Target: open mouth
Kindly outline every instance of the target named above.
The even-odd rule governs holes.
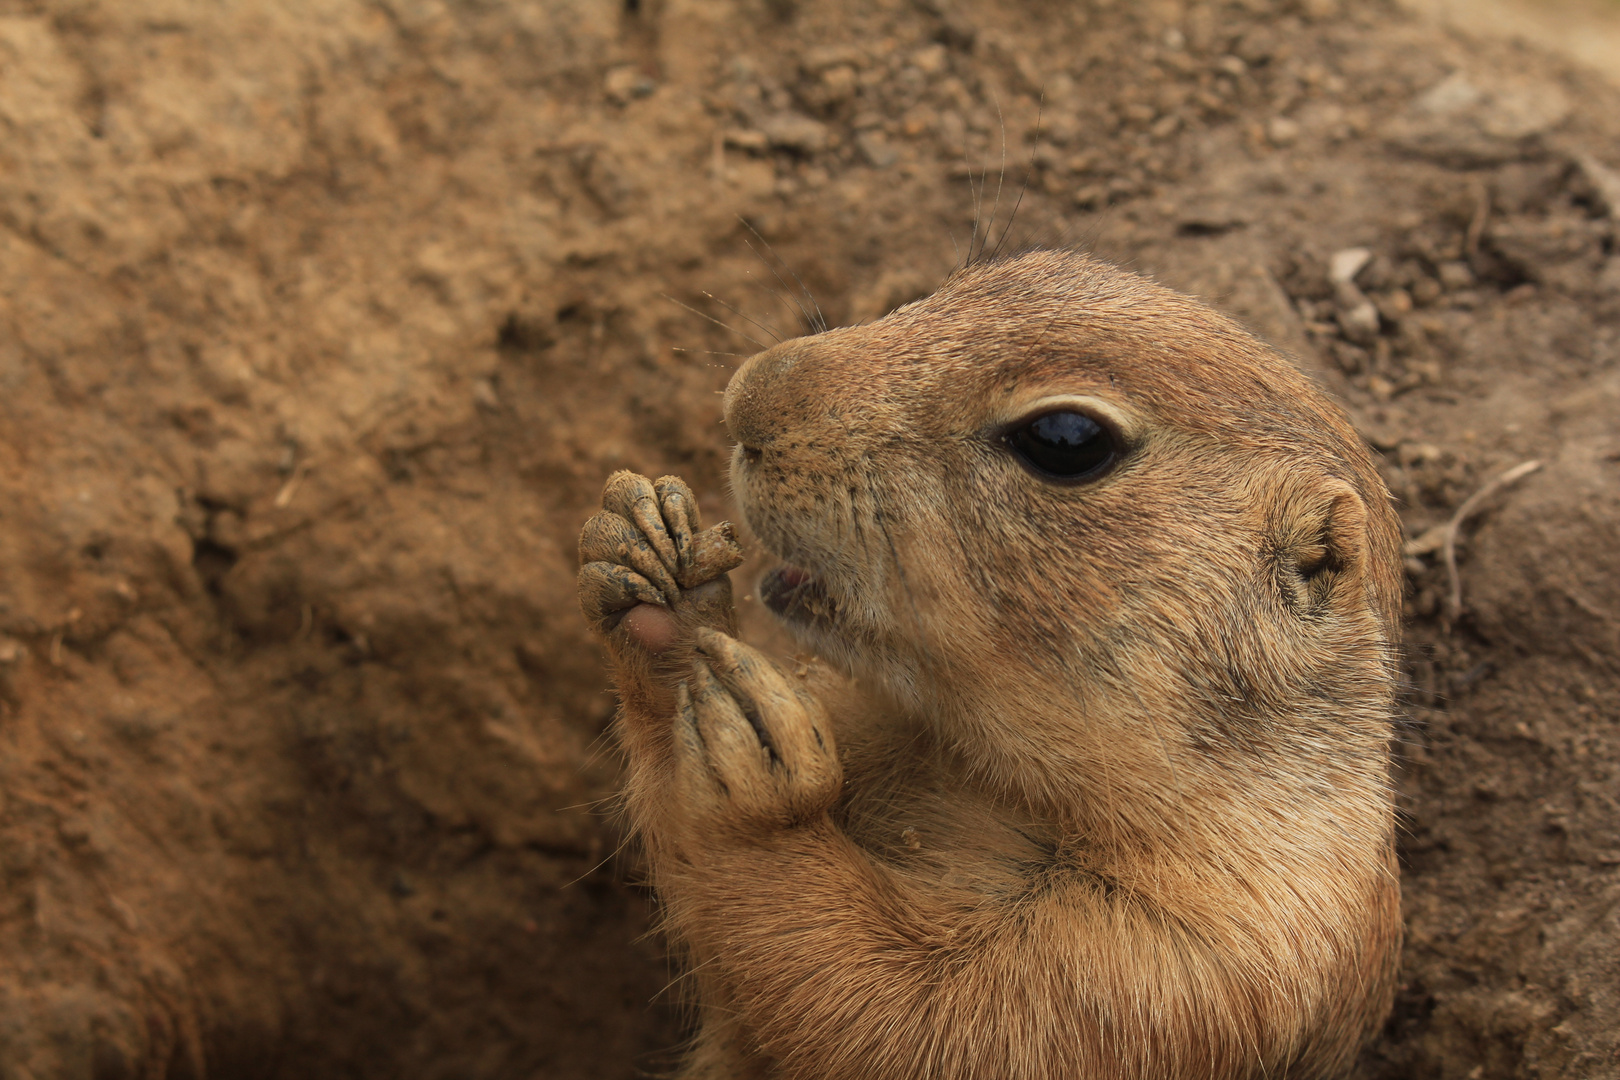
[[[833,622],[838,613],[837,604],[814,577],[802,568],[789,564],[776,568],[766,573],[760,584],[760,599],[771,611],[786,620],[812,624]]]

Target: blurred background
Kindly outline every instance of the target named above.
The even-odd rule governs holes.
[[[548,0],[0,0],[0,1078],[628,1077],[668,1070],[683,1032],[678,989],[609,806],[619,764],[605,732],[615,703],[574,601],[574,539],[612,469],[683,473],[712,521],[727,516],[718,391],[757,343],[804,332],[803,291],[836,323],[870,319],[931,290],[977,242],[1075,244],[1208,299],[1278,343],[1340,399],[1377,452],[1408,529],[1408,649],[1399,777],[1409,938],[1397,1009],[1361,1077],[1620,1077],[1620,373],[1620,5],[1610,0]],[[1492,479],[1529,460],[1542,467],[1498,489]]]
[[[1620,4],[1613,0],[1399,0],[1403,7],[1455,30],[1494,37],[1516,38],[1570,58],[1603,73],[1612,82],[1620,82]]]

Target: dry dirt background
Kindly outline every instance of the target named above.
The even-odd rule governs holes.
[[[1620,1077],[1620,269],[1620,92],[1524,47],[1463,41],[1380,2],[797,0],[0,0],[0,1077],[626,1077],[666,1067],[681,1026],[645,898],[602,807],[618,766],[601,739],[613,705],[573,598],[573,537],[611,469],[683,472],[724,516],[719,391],[747,344],[662,295],[760,336],[804,326],[749,234],[755,229],[837,321],[869,318],[930,289],[955,263],[1008,161],[998,222],[1028,175],[1012,238],[1079,243],[1224,305],[1294,353],[1338,395],[1379,451],[1414,540],[1402,784],[1409,941],[1396,1015],[1361,1065],[1365,1078]],[[1431,530],[1493,476],[1530,458],[1546,465],[1485,503],[1462,531],[1463,611],[1453,620]],[[1370,250],[1351,288],[1329,282],[1333,253]]]

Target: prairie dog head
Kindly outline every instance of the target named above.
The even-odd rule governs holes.
[[[1295,369],[1235,324],[1192,300],[1083,255],[1047,251],[1002,259],[961,270],[932,295],[871,324],[785,342],[750,359],[729,383],[724,414],[734,439],[733,486],[747,524],[785,564],[764,577],[760,596],[808,646],[975,752],[990,776],[1014,775],[1059,800],[1076,772],[1105,761],[1128,767],[1260,753],[1284,782],[1292,761],[1312,747],[1383,745],[1391,688],[1390,653],[1398,611],[1397,524],[1370,458],[1341,414]]]

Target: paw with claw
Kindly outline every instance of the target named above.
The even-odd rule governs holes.
[[[654,481],[623,470],[610,477],[603,494],[603,510],[592,517],[581,532],[579,551],[581,568],[578,581],[582,607],[593,628],[607,635],[622,629],[626,638],[653,653],[663,652],[690,631],[689,626],[730,626],[732,617],[728,573],[744,558],[729,522],[702,531],[695,498],[685,482],[669,475]]]
[[[756,835],[760,827],[781,828],[808,821],[825,812],[837,798],[843,781],[831,728],[817,699],[758,651],[717,630],[699,629],[691,675],[677,687],[675,729],[683,811],[702,817],[709,826]]]

